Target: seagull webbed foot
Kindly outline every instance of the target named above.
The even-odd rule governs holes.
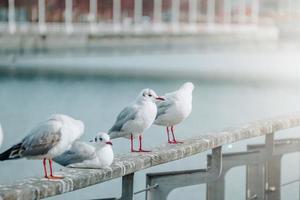
[[[58,176],[52,175],[48,177],[46,177],[50,180],[55,180],[64,179],[64,177],[62,176]]]
[[[169,144],[183,144],[185,142],[175,140],[173,141],[168,141]]]

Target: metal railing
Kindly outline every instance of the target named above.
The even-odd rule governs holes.
[[[250,123],[237,128],[232,128],[219,132],[214,132],[198,136],[184,140],[184,143],[179,145],[171,145],[165,144],[154,149],[149,153],[134,153],[122,155],[116,155],[115,161],[110,168],[104,169],[75,169],[65,168],[60,172],[65,178],[59,181],[52,181],[42,178],[32,178],[23,180],[11,185],[0,185],[0,199],[6,200],[23,199],[40,199],[73,191],[104,182],[116,178],[122,177],[122,197],[119,199],[132,199],[133,195],[133,191],[134,173],[142,170],[148,168],[170,162],[181,159],[210,150],[214,151],[208,163],[209,168],[202,170],[201,178],[200,182],[204,180],[214,180],[222,174],[222,165],[221,146],[224,145],[259,136],[270,135],[266,145],[271,146],[266,153],[272,153],[274,149],[273,146],[273,133],[286,129],[300,126],[300,113],[297,113],[289,115]]]
[[[267,134],[265,140],[265,144],[253,144],[247,145],[247,150],[242,152],[226,153],[221,154],[221,147],[213,149],[212,154],[207,156],[207,169],[200,169],[177,171],[153,173],[146,173],[146,189],[142,192],[146,191],[146,200],[162,200],[167,199],[168,195],[175,189],[193,185],[206,184],[206,200],[215,200],[224,199],[225,195],[226,182],[230,188],[230,181],[225,181],[227,173],[233,168],[241,166],[246,166],[245,174],[246,176],[246,187],[240,191],[244,191],[245,199],[281,199],[281,187],[295,183],[300,181],[300,178],[295,177],[295,180],[283,183],[281,181],[282,157],[286,154],[292,153],[300,151],[300,138],[280,139],[274,140],[274,134]]]

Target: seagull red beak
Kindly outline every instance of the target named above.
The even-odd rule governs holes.
[[[108,144],[112,146],[113,145],[111,141],[109,141],[105,143]]]
[[[156,100],[160,100],[163,101],[166,100],[162,97],[156,97]]]

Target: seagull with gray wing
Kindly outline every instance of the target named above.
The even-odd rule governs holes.
[[[52,166],[52,158],[53,158],[63,153],[67,150],[71,148],[72,144],[84,133],[84,125],[82,121],[74,119],[66,115],[58,114],[53,115],[47,120],[43,122],[38,125],[20,142],[14,145],[0,155],[0,161],[16,159],[22,158],[35,159],[39,159],[43,160],[45,178],[52,179],[60,179],[64,177],[55,176],[53,175]],[[47,173],[46,160],[50,161],[49,162],[50,172],[50,177]]]
[[[114,157],[112,146],[109,135],[106,133],[101,132],[97,133],[94,139],[90,141],[93,145],[80,141],[76,141],[72,146],[70,150],[67,151],[61,155],[54,158],[53,161],[63,166],[77,168],[104,168],[109,166],[112,164]]]
[[[189,82],[187,82],[182,85],[179,90],[178,90],[174,92],[165,94],[164,99],[165,97],[165,101],[161,102],[157,102],[157,115],[154,124],[166,127],[167,134],[168,138],[168,143],[172,144],[183,143],[178,141],[177,141],[174,134],[174,126],[180,123],[187,118],[190,114],[192,110],[192,94],[194,87],[193,83]],[[169,127],[170,127],[172,135],[172,141],[170,138],[169,131]]]
[[[154,121],[157,113],[157,108],[155,102],[164,100],[163,98],[158,96],[152,89],[143,89],[133,103],[123,109],[119,114],[114,124],[108,133],[109,133],[111,139],[122,137],[130,138],[131,142],[131,152],[150,152],[146,150],[143,150],[142,145],[142,135],[146,129],[150,127]],[[137,135],[139,138],[139,150],[134,150],[133,144],[133,140]]]

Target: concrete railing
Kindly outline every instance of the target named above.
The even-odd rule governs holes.
[[[166,163],[191,156],[211,149],[215,150],[224,145],[247,139],[274,133],[281,130],[300,126],[300,113],[297,113],[266,120],[262,120],[247,124],[237,128],[232,128],[219,132],[213,132],[191,138],[184,140],[184,144],[174,145],[170,145],[166,144],[156,148],[150,153],[133,153],[121,155],[117,155],[115,161],[110,168],[104,169],[64,169],[59,173],[66,177],[58,181],[50,181],[43,178],[29,178],[15,183],[11,185],[0,185],[0,199],[6,200],[23,199],[40,199],[73,191],[97,184],[116,178],[123,177],[123,193],[121,199],[132,199],[133,177],[135,172],[158,165]]]

